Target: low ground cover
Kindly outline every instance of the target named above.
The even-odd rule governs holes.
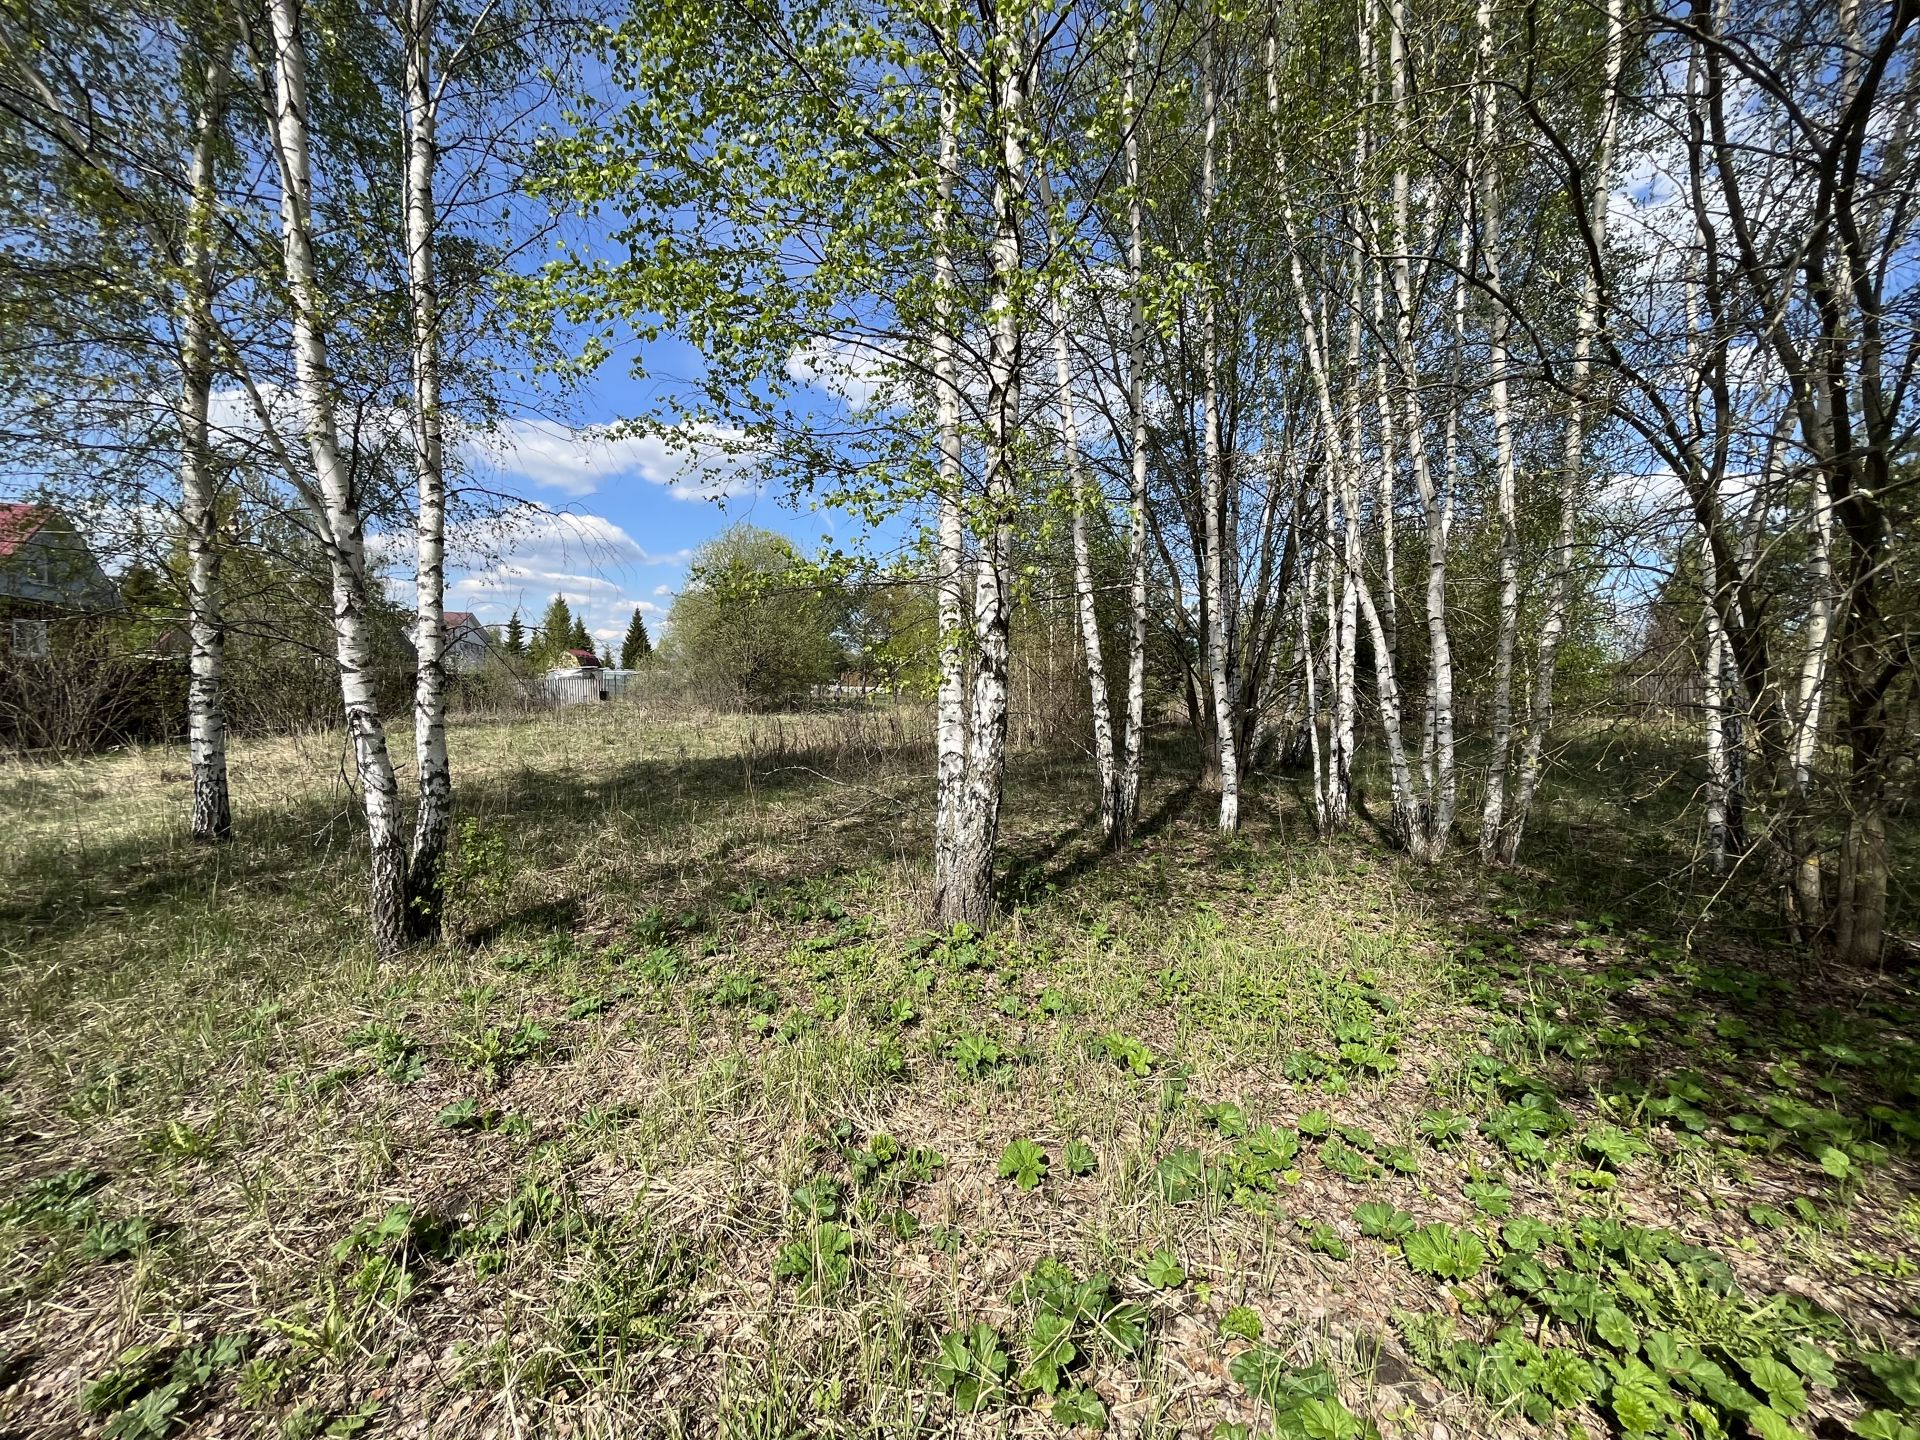
[[[463,822],[448,943],[382,966],[364,948],[350,816],[326,738],[259,743],[235,757],[241,843],[197,851],[177,831],[185,767],[162,750],[0,774],[14,834],[0,888],[5,1014],[0,1201],[0,1432],[19,1435],[1050,1434],[1083,1427],[1130,1435],[1861,1435],[1920,1435],[1916,996],[1901,976],[1816,972],[1735,915],[1682,924],[1634,883],[1612,911],[1575,819],[1542,853],[1574,857],[1566,872],[1419,871],[1360,835],[1324,845],[1282,776],[1257,791],[1244,835],[1221,841],[1177,751],[1160,754],[1140,837],[1109,856],[1076,811],[1076,765],[1022,756],[1010,792],[1006,920],[989,936],[925,931],[926,736],[904,714],[670,721],[620,709],[455,731]]]

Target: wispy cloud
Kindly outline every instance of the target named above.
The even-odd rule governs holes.
[[[638,481],[660,486],[676,499],[709,500],[749,494],[758,488],[755,456],[740,450],[741,432],[706,428],[674,436],[626,433],[604,427],[571,427],[545,421],[518,418],[483,432],[470,433],[461,443],[468,465],[579,499],[621,482]]]
[[[598,641],[619,642],[635,608],[652,620],[665,616],[666,609],[655,599],[645,597],[637,570],[661,566],[684,566],[692,551],[650,552],[613,521],[599,515],[538,511],[522,516],[504,532],[489,531],[484,542],[490,557],[454,577],[448,585],[448,607],[475,611],[485,623],[503,623],[516,609],[527,623],[534,623],[554,595],[562,595]],[[657,586],[653,594],[671,593],[667,586]]]

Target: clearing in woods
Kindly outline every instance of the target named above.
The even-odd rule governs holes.
[[[1158,754],[1141,836],[1121,855],[1102,852],[1072,757],[1017,756],[1010,791],[1004,921],[990,937],[926,932],[927,738],[907,712],[669,721],[620,707],[454,729],[462,824],[448,943],[382,966],[365,943],[356,826],[328,738],[246,743],[234,756],[240,844],[218,853],[186,843],[179,756],[155,750],[0,772],[11,830],[0,892],[6,1002],[0,1171],[0,1434],[26,1436],[1049,1434],[1082,1425],[1128,1435],[1759,1434],[1916,1435],[1898,1416],[1920,1406],[1915,995],[1901,977],[1806,972],[1731,915],[1694,928],[1673,892],[1644,882],[1675,867],[1651,837],[1604,829],[1625,807],[1568,798],[1525,872],[1421,871],[1362,835],[1324,845],[1285,776],[1255,790],[1243,837],[1224,842],[1177,746]]]

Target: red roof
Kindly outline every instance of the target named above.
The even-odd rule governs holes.
[[[24,542],[31,538],[53,515],[48,507],[27,503],[0,503],[0,560],[10,558]]]
[[[566,653],[583,667],[590,666],[596,667],[600,664],[599,657],[590,649],[576,649],[569,649]]]
[[[444,611],[444,621],[448,628],[457,628],[475,619],[473,612],[455,611]]]

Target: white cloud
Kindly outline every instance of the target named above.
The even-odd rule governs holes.
[[[448,608],[474,610],[485,624],[503,623],[516,609],[527,624],[536,623],[554,594],[563,596],[597,639],[620,640],[635,608],[651,618],[665,615],[661,605],[636,593],[634,570],[659,566],[684,566],[692,556],[690,549],[658,554],[647,550],[615,523],[599,515],[538,511],[516,517],[507,529],[480,537],[458,537],[462,548],[487,552],[448,583]]]
[[[787,361],[786,374],[797,383],[811,386],[843,401],[856,413],[866,410],[893,389],[886,356],[872,346],[816,338],[797,349]]]
[[[708,500],[753,493],[758,487],[755,455],[738,450],[742,432],[703,427],[678,436],[624,433],[603,426],[576,428],[539,420],[515,419],[485,432],[475,432],[462,442],[469,463],[573,497],[589,496],[616,482],[636,480],[662,486],[675,499]]]

